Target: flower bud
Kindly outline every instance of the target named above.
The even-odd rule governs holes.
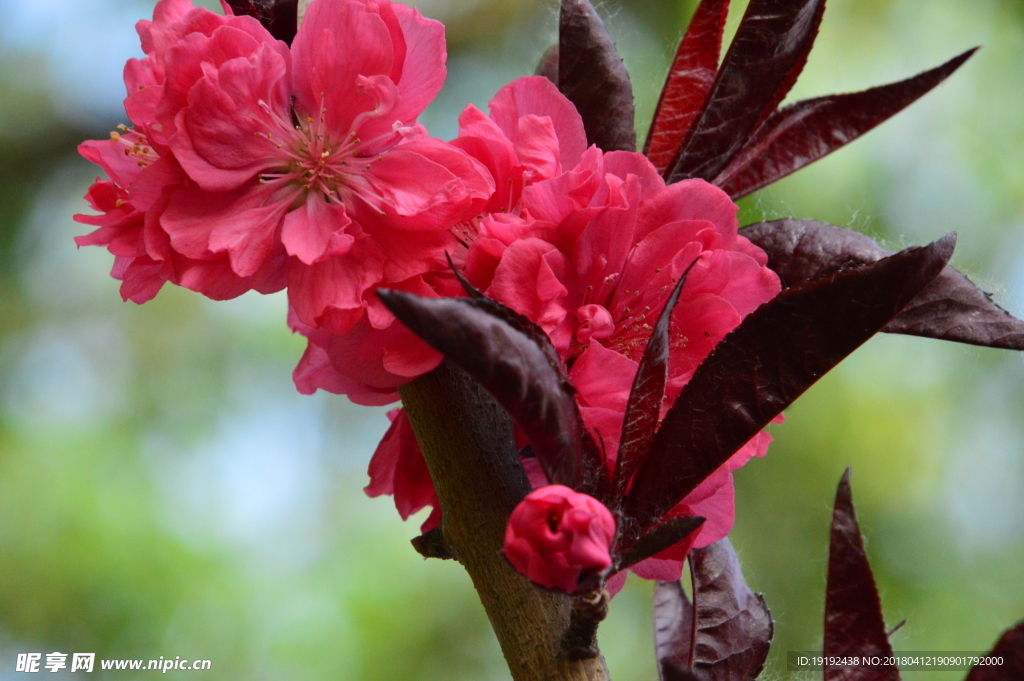
[[[608,569],[612,563],[609,551],[615,536],[615,521],[610,511],[596,499],[561,485],[550,485],[540,488],[526,496],[512,512],[506,529],[504,554],[515,569],[533,582],[545,587],[558,589],[571,593],[576,591],[580,579]]]

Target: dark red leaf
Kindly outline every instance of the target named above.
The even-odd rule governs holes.
[[[935,87],[955,71],[975,52],[975,48],[936,68],[906,80],[851,94],[834,95],[801,101],[773,113],[729,164],[713,181],[736,200],[790,174],[847,144],[899,112]]]
[[[733,41],[725,57],[709,96],[674,162],[670,164],[669,183],[688,178],[712,179],[718,175],[747,141],[756,128],[770,115],[795,81],[806,60],[817,33],[824,10],[825,0],[751,0]]]
[[[800,51],[788,74],[776,92],[772,101],[763,111],[757,127],[766,120],[769,115],[775,112],[779,105],[795,84],[806,65],[809,55],[817,36],[825,9],[825,0],[813,7],[808,3],[800,10],[806,13],[800,22],[807,21],[799,27],[793,37],[801,42]],[[797,0],[783,0],[783,4],[792,4]]]
[[[975,666],[964,681],[1019,681],[1024,678],[1024,621],[1021,621],[1013,628],[1004,633],[989,654],[1003,658],[1002,664],[998,665]]]
[[[693,642],[693,606],[679,581],[671,582],[659,582],[655,585],[653,608],[656,654],[660,681],[680,681],[692,677],[689,673]]]
[[[691,551],[690,563],[695,605],[695,617],[684,612],[691,607],[678,583],[658,583],[655,594],[656,649],[663,681],[754,681],[763,669],[774,631],[771,615],[762,596],[753,593],[745,583],[737,556],[728,538],[704,548]]]
[[[696,258],[685,270],[670,295],[650,336],[633,383],[625,411],[613,482],[615,500],[620,500],[637,466],[648,453],[656,435],[667,377],[669,354],[669,339],[671,316],[690,271],[700,258]]]
[[[952,266],[947,266],[897,317],[884,327],[885,332],[920,336],[1003,349],[1024,350],[1024,323],[993,302],[990,296]],[[892,254],[867,236],[856,231],[810,220],[784,219],[756,224],[742,229],[741,233],[765,251],[769,257],[769,267],[778,273],[786,285],[792,286],[850,265],[872,262]]]
[[[850,472],[847,468],[837,488],[832,522],[826,599],[823,653],[827,656],[891,656],[893,652],[886,631],[879,598],[870,565],[865,552],[854,509],[849,481]],[[899,671],[896,665],[881,665],[842,667],[824,665],[824,681],[900,681]]]
[[[668,520],[650,532],[642,536],[630,547],[625,551],[615,567],[616,571],[625,569],[670,547],[682,541],[702,526],[706,518],[699,516],[678,516]]]
[[[503,406],[529,436],[534,451],[549,480],[593,495],[598,488],[603,467],[592,440],[584,427],[567,378],[549,359],[554,349],[546,350],[537,340],[537,332],[527,334],[493,311],[499,304],[494,301],[459,298],[424,298],[403,292],[378,289],[377,294],[390,311],[413,332],[464,370]],[[508,310],[520,324],[530,325],[528,321]]]
[[[665,172],[685,139],[693,121],[707,99],[717,72],[723,34],[729,7],[729,0],[701,0],[679,46],[662,90],[643,151],[660,173]]]
[[[453,273],[468,296],[475,301],[476,306],[499,318],[534,341],[543,352],[556,373],[562,374],[562,363],[549,338],[543,330],[524,316],[494,300],[488,298],[467,280],[454,264],[450,255],[446,252],[446,258]],[[567,385],[567,389],[576,392],[572,385]]]
[[[842,270],[789,288],[751,314],[713,350],[684,388],[664,419],[651,452],[635,475],[624,506],[626,514],[637,521],[640,531],[652,526],[810,386],[886,324],[935,278],[953,253],[955,233],[928,246],[909,249],[879,261]]]
[[[291,44],[297,30],[297,18],[298,0],[227,0],[227,4],[231,7],[234,15],[248,15],[258,19],[274,38]]]
[[[561,92],[575,105],[583,120],[588,144],[595,144],[604,151],[622,150],[636,151],[633,95],[629,76],[603,23],[588,0],[562,0],[561,7],[558,58],[558,85]]]
[[[534,73],[534,75],[545,77],[555,84],[558,85],[558,43],[555,43],[546,50],[539,61]]]

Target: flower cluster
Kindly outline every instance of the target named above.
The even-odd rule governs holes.
[[[183,0],[160,0],[152,20],[137,25],[146,57],[126,65],[126,110],[133,126],[81,146],[81,153],[108,173],[90,188],[87,200],[101,214],[76,218],[99,228],[77,243],[108,247],[123,298],[145,303],[168,281],[216,299],[288,289],[290,326],[309,340],[294,377],[300,392],[328,389],[364,405],[395,402],[398,387],[436,367],[442,357],[400,324],[373,293],[380,286],[431,297],[463,295],[446,255],[475,287],[543,328],[568,372],[585,425],[604,451],[604,464],[612,471],[628,395],[653,326],[682,272],[695,262],[671,320],[669,376],[662,415],[715,345],[757,307],[777,295],[781,287],[763,252],[737,233],[736,206],[723,191],[700,179],[667,184],[644,154],[588,147],[583,121],[573,106],[546,77],[520,78],[498,92],[487,114],[469,105],[459,118],[459,137],[448,143],[430,137],[415,119],[444,84],[446,53],[442,25],[390,0],[315,0],[290,46],[276,39],[253,17],[215,14]],[[529,458],[524,463],[537,490],[512,517],[505,554],[525,575],[546,586],[572,590],[582,572],[608,569],[615,520],[599,502],[548,482]],[[700,515],[708,518],[700,532],[631,568],[646,579],[677,580],[687,551],[725,537],[733,521],[731,472],[766,449],[769,438],[760,433],[671,511],[670,515]],[[406,415],[398,410],[370,465],[369,495],[392,494],[402,517],[433,505],[424,532],[440,524],[439,502]],[[552,535],[541,540],[529,524],[543,515]]]
[[[545,176],[537,165],[524,172],[521,165],[484,160],[495,175],[495,187],[513,187],[500,207],[463,228],[464,255],[459,251],[465,277],[487,295],[537,323],[547,333],[567,368],[585,422],[606,453],[605,464],[613,469],[627,398],[653,325],[683,271],[696,260],[672,319],[669,376],[663,410],[668,408],[697,367],[721,339],[749,313],[779,293],[781,287],[763,252],[738,234],[737,207],[721,190],[699,179],[667,185],[649,161],[639,152],[603,152],[590,146],[570,168],[559,150],[584,148],[585,141],[578,115],[555,117],[572,106],[545,78],[521,78],[500,91],[491,105],[491,139],[503,142],[503,159],[512,158],[513,141],[508,131],[516,131],[515,141],[527,148],[546,150],[550,168],[568,168]],[[704,547],[729,534],[734,512],[731,472],[766,452],[770,437],[763,432],[739,451],[716,474],[705,481],[669,515],[701,515],[708,519],[694,541]],[[369,495],[393,493],[403,518],[437,501],[427,476],[415,476],[425,487],[400,486],[386,475],[401,468],[397,463],[423,460],[411,432],[399,414],[373,457]],[[672,547],[630,569],[647,579],[678,580],[689,544]],[[472,107],[463,114],[463,134],[454,143],[468,148],[465,121],[488,121]],[[536,488],[548,483],[533,459],[523,460]],[[530,102],[515,123],[509,122],[509,100]],[[440,520],[435,508],[422,529],[431,530]],[[623,573],[611,581],[612,590],[622,585]],[[515,182],[502,181],[515,169]],[[540,117],[531,111],[556,112]]]
[[[167,280],[220,300],[254,289],[266,293],[288,287],[291,308],[298,323],[343,334],[364,316],[373,286],[403,281],[433,269],[451,243],[450,225],[478,214],[493,191],[489,172],[460,149],[429,137],[415,119],[444,84],[446,55],[442,25],[399,3],[322,0],[312,4],[290,48],[250,16],[220,16],[183,0],[161,0],[152,20],[137,25],[146,58],[127,62],[125,108],[133,125],[103,141],[84,142],[81,153],[104,168],[110,180],[96,182],[87,198],[103,215],[78,217],[101,228],[77,241],[81,245],[105,245],[115,256],[114,276],[123,280],[122,296],[140,303],[152,298]]]

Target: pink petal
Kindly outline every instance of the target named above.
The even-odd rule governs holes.
[[[491,117],[514,144],[519,136],[519,119],[524,116],[533,115],[550,118],[558,140],[561,165],[563,170],[570,170],[578,164],[587,146],[582,120],[571,102],[562,95],[554,84],[546,78],[537,76],[518,78],[500,90],[489,104]]]
[[[272,293],[284,288],[284,280],[277,271],[255,273],[253,277],[244,278],[237,276],[226,257],[212,260],[188,260],[174,265],[178,273],[176,283],[183,287],[200,293],[214,300],[225,300],[234,298],[250,290],[255,289],[263,293]]]
[[[145,257],[133,258],[123,274],[123,282],[120,288],[120,293],[123,300],[141,304],[149,301],[156,295],[167,280],[165,265]]]
[[[366,406],[380,406],[393,403],[400,398],[395,389],[375,389],[353,380],[337,372],[331,363],[326,349],[308,339],[307,347],[292,374],[293,381],[299,393],[309,395],[320,389],[336,394],[347,395],[352,402]]]
[[[571,382],[578,392],[578,398],[581,403],[591,407],[600,407],[623,414],[638,366],[637,362],[596,342],[591,342],[574,363],[569,375]]]
[[[524,238],[512,244],[505,252],[488,289],[487,294],[526,316],[550,333],[567,316],[566,301],[561,299],[569,292],[565,285],[570,275],[567,259],[549,243],[535,238]]]
[[[368,210],[357,214],[349,213],[353,218],[364,231],[372,235],[372,239],[387,256],[383,265],[383,281],[391,285],[433,271],[443,271],[447,269],[444,253],[454,251],[458,244],[453,234],[448,229],[430,230],[409,230],[396,227],[396,220],[383,218],[378,215],[367,215]]]
[[[738,226],[736,215],[738,208],[720,188],[698,179],[690,179],[675,183],[658,192],[645,201],[638,219],[641,229],[638,238],[645,236],[647,231],[672,222],[697,220],[712,222],[723,239],[723,248],[734,248]]]
[[[78,152],[89,161],[101,166],[111,180],[122,187],[128,187],[144,166],[140,165],[137,158],[130,156],[124,152],[132,147],[133,142],[137,137],[130,135],[125,135],[122,139],[96,140],[91,140],[84,142],[78,146]]]
[[[231,17],[229,23],[219,26],[210,34],[192,32],[175,37],[174,41],[166,47],[166,79],[164,83],[163,98],[157,107],[156,118],[165,133],[169,136],[174,129],[177,115],[187,104],[192,87],[210,71],[215,71],[226,62],[238,58],[246,59],[264,45],[276,52],[287,62],[288,56],[287,48],[276,40],[252,17]]]
[[[285,216],[281,237],[283,243],[289,255],[295,256],[308,265],[332,256],[343,255],[349,251],[354,241],[354,237],[345,231],[351,221],[346,212],[344,206],[325,200],[319,192],[311,192],[300,206]]]
[[[277,246],[275,236],[289,206],[290,199],[275,200],[273,196],[274,188],[271,184],[253,184],[232,192],[216,193],[206,192],[193,185],[184,186],[174,192],[167,209],[159,223],[170,236],[172,245],[176,251],[194,259],[208,259],[213,254],[226,252],[230,259],[232,269],[239,277],[247,277],[256,273]]]
[[[735,494],[732,474],[727,474],[725,483],[716,489],[714,493],[698,503],[691,504],[689,508],[690,514],[706,517],[706,519],[693,545],[697,548],[703,548],[726,537],[732,529],[735,517]]]
[[[170,145],[185,171],[203,188],[212,191],[229,191],[237,188],[263,171],[285,167],[288,160],[280,146],[290,143],[295,131],[291,128],[287,83],[288,63],[275,50],[262,44],[249,57],[229,60],[197,81],[189,92],[188,106],[177,115],[178,133],[171,138]]]
[[[494,184],[486,168],[463,151],[439,140],[426,138],[404,143],[386,153],[363,176],[381,198],[383,203],[394,211],[399,219],[394,223],[398,229],[427,230],[446,229],[452,225],[476,216],[494,191]]]
[[[403,409],[395,409],[388,412],[387,416],[391,421],[391,425],[382,438],[370,460],[368,471],[370,482],[364,489],[364,493],[370,498],[394,494],[394,480],[395,472],[400,456],[401,445],[399,431],[402,425],[397,419],[401,415],[407,424]]]
[[[629,305],[636,308],[640,302],[645,306],[650,306],[654,315],[659,314],[676,282],[693,260],[701,255],[704,248],[699,240],[701,231],[712,227],[711,223],[693,221],[669,224],[652,231],[633,248],[617,282],[618,291],[613,314],[619,314],[619,305]],[[684,289],[687,295],[693,290],[693,283],[689,277]],[[638,302],[631,293],[639,290],[641,296]]]
[[[677,581],[681,578],[683,567],[683,561],[679,560],[665,560],[653,557],[643,560],[629,569],[642,578],[650,580],[667,581]]]
[[[623,570],[608,578],[605,584],[605,588],[609,593],[610,597],[613,597],[619,593],[624,586],[629,573],[627,570]]]
[[[417,9],[397,4],[390,4],[398,18],[405,39],[406,49],[401,76],[397,83],[401,101],[392,113],[392,118],[407,123],[412,122],[434,98],[443,86],[446,76],[445,64],[447,56],[443,23],[422,17]]]
[[[292,45],[294,91],[299,105],[312,117],[316,117],[322,108],[326,110],[325,117],[327,129],[337,134],[347,134],[358,115],[373,108],[372,98],[359,88],[359,76],[391,76],[395,56],[390,29],[379,14],[363,3],[346,0],[318,0],[309,6]]]
[[[539,182],[523,189],[524,210],[532,217],[554,223],[560,223],[576,211],[588,205],[592,197],[601,183],[603,166],[602,153],[597,147],[591,147],[584,155],[581,161],[574,169],[549,180]]]
[[[349,330],[363,314],[362,293],[380,281],[383,271],[384,255],[376,244],[366,238],[355,241],[350,251],[344,255],[331,257],[311,265],[306,265],[294,258],[288,266],[289,302],[301,322],[312,327],[323,327],[336,334],[342,334]]]
[[[396,507],[403,520],[428,505],[438,506],[436,494],[422,454],[415,439],[404,409],[398,409],[387,413],[393,424],[382,439],[371,460],[368,471],[371,482],[363,489],[368,496],[393,495]]]
[[[663,178],[651,162],[642,154],[638,152],[613,151],[604,154],[604,171],[625,179],[630,175],[636,175],[641,183],[645,197],[655,193],[666,186]]]
[[[530,114],[519,118],[517,134],[513,145],[515,152],[521,163],[532,170],[533,179],[539,180],[551,178],[560,172],[561,168],[556,134],[551,119]]]

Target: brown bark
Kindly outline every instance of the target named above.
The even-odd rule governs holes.
[[[560,650],[569,625],[572,608],[572,597],[540,589],[515,572],[500,554],[508,515],[530,488],[514,445],[511,421],[503,409],[459,369],[446,362],[437,369],[400,389],[403,401],[429,469],[443,509],[442,534],[449,551],[468,571],[496,634],[515,681],[607,681],[609,677],[602,655],[577,661]]]

